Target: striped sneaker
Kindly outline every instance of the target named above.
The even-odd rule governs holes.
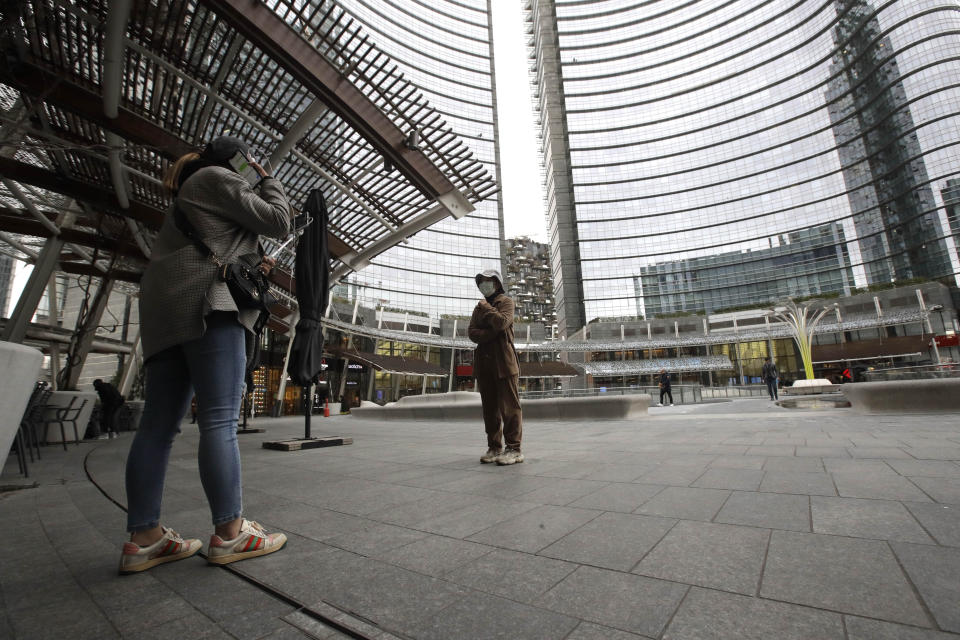
[[[223,565],[249,558],[270,554],[283,548],[287,541],[285,534],[281,533],[268,534],[258,523],[244,519],[238,536],[231,540],[224,540],[216,535],[212,535],[209,543],[207,559],[209,564]]]
[[[119,569],[121,575],[141,572],[160,564],[180,560],[196,554],[202,548],[202,542],[197,539],[184,539],[171,529],[163,528],[163,537],[155,543],[146,547],[142,547],[132,542],[126,542],[123,547]]]

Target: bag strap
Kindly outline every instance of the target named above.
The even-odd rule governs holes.
[[[187,218],[181,209],[176,199],[174,199],[173,206],[174,206],[173,213],[175,226],[188,240],[192,241],[203,256],[210,259],[213,263],[219,267],[223,267],[223,262],[202,239],[194,226]]]
[[[224,263],[200,237],[198,232],[193,224],[188,220],[186,216],[180,208],[176,198],[173,203],[174,207],[173,213],[175,226],[187,239],[191,240],[201,253],[219,267],[223,267]],[[267,253],[258,238],[257,248],[257,252],[261,258]]]

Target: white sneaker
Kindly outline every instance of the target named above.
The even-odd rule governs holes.
[[[184,539],[171,529],[164,528],[162,537],[155,543],[143,548],[132,542],[126,542],[123,547],[119,570],[119,574],[129,574],[144,571],[157,565],[187,558],[197,553],[202,547],[201,541],[197,539]]]
[[[517,463],[522,463],[524,460],[524,456],[519,450],[511,449],[505,449],[503,453],[495,459],[498,465],[511,465]]]
[[[661,403],[659,402],[658,401],[657,406],[660,407],[665,406]]]
[[[489,448],[485,454],[480,458],[480,462],[484,464],[491,463],[495,462],[496,458],[500,456],[502,452],[499,449]]]
[[[671,402],[669,406],[673,407],[675,405],[672,403]]]
[[[208,564],[222,565],[249,558],[268,554],[278,551],[284,547],[287,541],[285,534],[281,533],[267,533],[262,526],[255,522],[243,519],[239,535],[231,540],[224,540],[216,535],[212,535],[208,548]]]

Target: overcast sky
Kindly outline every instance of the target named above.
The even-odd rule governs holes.
[[[528,61],[525,46],[521,3],[514,0],[493,0],[494,50],[498,104],[501,178],[506,237],[525,235],[545,243],[547,239],[541,183],[528,76]]]

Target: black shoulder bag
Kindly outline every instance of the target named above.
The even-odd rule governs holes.
[[[258,267],[262,257],[257,253],[246,254],[238,257],[236,262],[224,263],[199,236],[196,229],[189,221],[176,202],[174,202],[174,221],[179,231],[194,243],[198,250],[217,267],[220,280],[226,283],[235,303],[240,310],[251,309],[259,311],[259,315],[254,327],[255,334],[261,334],[270,315],[269,305],[276,303],[276,298],[270,291],[266,277]]]

